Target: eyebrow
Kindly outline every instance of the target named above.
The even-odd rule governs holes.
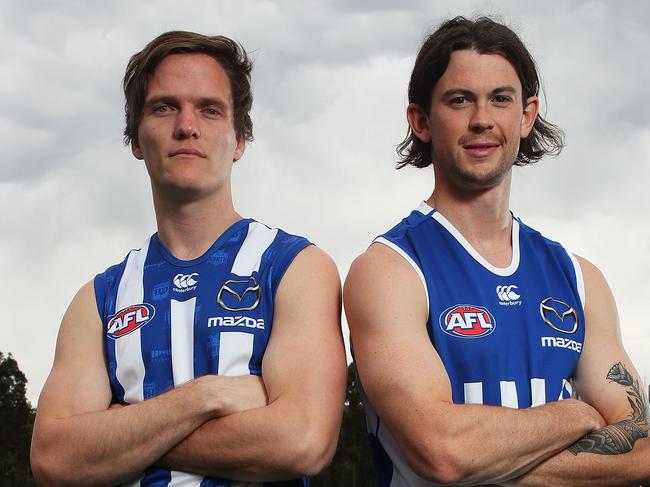
[[[475,93],[470,90],[464,88],[458,87],[447,89],[442,95],[443,98],[447,98],[454,95],[459,95],[467,97],[475,96]],[[517,92],[516,88],[512,86],[508,85],[503,85],[505,86],[500,86],[492,90],[489,94],[493,95],[506,92],[516,94]]]

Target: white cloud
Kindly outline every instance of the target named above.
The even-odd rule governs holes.
[[[650,239],[646,218],[650,205],[647,189],[650,131],[643,95],[650,81],[645,50],[650,41],[646,27],[650,6],[640,2],[570,2],[549,7],[538,2],[405,2],[288,2],[254,1],[193,2],[192,8],[170,1],[135,3],[121,2],[67,2],[63,4],[5,1],[0,26],[0,146],[3,152],[0,168],[0,262],[5,276],[0,281],[0,294],[7,303],[0,308],[0,341],[3,352],[13,352],[30,381],[29,398],[36,399],[51,364],[57,328],[67,303],[81,283],[120,259],[155,229],[148,180],[143,167],[122,144],[123,116],[120,83],[128,57],[160,32],[176,28],[229,35],[243,43],[254,57],[254,118],[256,139],[234,170],[235,202],[242,213],[310,237],[334,257],[344,277],[351,260],[378,234],[392,226],[431,191],[431,170],[394,170],[394,147],[405,135],[406,89],[413,59],[424,34],[446,16],[484,11],[498,14],[521,32],[540,65],[549,101],[549,119],[564,127],[569,145],[558,160],[544,160],[535,167],[518,169],[514,181],[512,205],[518,215],[597,264],[605,272],[619,304],[624,339],[639,369],[650,377],[650,359],[645,352],[650,338],[643,315],[650,286],[644,278],[650,267],[647,250]]]

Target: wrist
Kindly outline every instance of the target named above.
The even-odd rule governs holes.
[[[561,402],[571,401],[571,405],[574,406],[574,415],[576,419],[576,424],[579,424],[583,426],[585,430],[585,434],[596,430],[606,426],[606,422],[597,410],[586,402],[575,399],[569,399]]]
[[[206,375],[194,379],[182,386],[183,394],[186,398],[188,407],[197,408],[197,413],[206,421],[223,415],[222,411],[228,406],[224,400],[224,395],[218,393],[219,389],[219,383],[227,378],[214,375]]]

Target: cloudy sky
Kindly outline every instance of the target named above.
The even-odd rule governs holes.
[[[344,277],[352,260],[374,236],[388,229],[430,193],[433,181],[430,169],[394,171],[395,147],[405,133],[406,85],[421,38],[445,17],[483,12],[498,16],[520,33],[539,63],[548,99],[547,118],[565,128],[568,144],[561,156],[515,172],[511,207],[524,221],[596,263],[607,276],[618,303],[624,343],[641,373],[650,379],[650,325],[646,316],[650,294],[650,224],[650,118],[648,114],[650,2],[531,2],[342,0],[298,1],[64,1],[57,2],[0,0],[0,269],[0,352],[12,352],[29,381],[28,397],[35,403],[51,366],[57,330],[64,311],[79,286],[118,260],[155,230],[148,178],[141,163],[122,145],[123,105],[120,82],[128,57],[161,32],[176,29],[229,35],[244,44],[255,60],[253,117],[256,139],[234,170],[234,198],[240,213],[311,239],[334,257]]]

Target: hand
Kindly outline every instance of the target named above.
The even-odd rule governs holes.
[[[570,406],[572,409],[574,414],[578,415],[578,419],[582,424],[583,419],[586,427],[593,431],[603,428],[607,425],[606,421],[598,411],[587,403],[586,402],[574,399],[567,399],[555,403],[564,407]]]
[[[262,378],[254,375],[231,377],[211,375],[207,375],[193,381],[196,385],[200,385],[203,387],[208,400],[213,404],[214,417],[226,416],[235,413],[266,406],[268,402],[267,394]]]
[[[594,421],[594,425],[593,430],[598,430],[604,428],[607,424],[606,420],[602,416],[595,408],[585,403],[588,407],[587,411],[589,415]]]

